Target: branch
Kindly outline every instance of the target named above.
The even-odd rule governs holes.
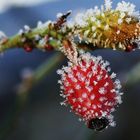
[[[43,24],[39,23],[39,26],[33,29],[30,29],[29,26],[24,26],[24,30],[20,30],[20,32],[14,36],[9,38],[5,36],[1,35],[0,46],[0,52],[3,52],[9,49],[17,47],[22,48],[29,52],[35,48],[43,50],[61,50],[64,46],[66,41],[71,42],[75,42],[77,46],[77,49],[89,50],[104,49],[108,49],[119,50],[129,52],[138,48],[139,43],[140,33],[139,15],[137,11],[135,11],[133,4],[122,2],[117,5],[116,9],[112,9],[112,3],[110,0],[106,0],[104,5],[100,10],[97,6],[93,9],[88,9],[87,11],[79,13],[71,20],[67,20],[67,18],[70,14],[70,11],[65,14],[58,14],[58,19],[54,22],[49,21]],[[131,7],[131,13],[130,9]]]

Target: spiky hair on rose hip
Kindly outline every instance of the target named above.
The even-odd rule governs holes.
[[[113,120],[113,116],[110,114],[115,111],[115,108],[117,105],[122,103],[121,98],[122,93],[120,92],[121,86],[120,82],[117,78],[116,80],[116,76],[115,72],[111,73],[111,68],[109,67],[109,63],[108,61],[104,61],[101,56],[94,57],[89,53],[81,53],[77,59],[77,63],[68,62],[68,66],[64,66],[56,72],[61,76],[61,80],[57,81],[61,86],[61,94],[60,94],[65,100],[60,104],[63,105],[70,105],[71,110],[80,117],[80,120],[82,120],[88,125],[95,125],[93,126],[87,126],[93,128],[95,128],[99,126],[97,125],[101,125],[101,127],[104,127],[104,123],[103,125],[102,122],[106,122],[107,119],[107,125],[105,125],[106,128],[108,125],[114,126],[115,122]]]
[[[94,44],[89,48],[94,50],[96,47],[99,48],[111,48],[115,50],[121,50],[128,51],[128,52],[138,48],[140,36],[140,17],[139,12],[135,10],[135,5],[128,2],[123,1],[118,3],[116,8],[114,9],[112,8],[112,4],[111,0],[105,0],[105,4],[100,7],[102,8],[98,8],[96,5],[95,7],[76,14],[76,15],[73,20],[69,20],[67,26],[72,29],[75,36],[79,37],[79,40],[82,41],[84,40],[87,44]]]

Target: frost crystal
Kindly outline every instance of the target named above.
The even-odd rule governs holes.
[[[105,6],[106,10],[110,10],[112,8],[112,4],[111,0],[105,0]]]
[[[134,16],[139,16],[139,12],[135,11],[135,5],[128,2],[122,1],[123,2],[119,2],[117,5],[116,10],[123,12],[127,12],[129,14],[127,15]]]

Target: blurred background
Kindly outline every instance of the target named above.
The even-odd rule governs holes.
[[[129,78],[129,73],[134,67],[140,63],[140,50],[129,53],[109,50],[100,50],[93,52],[93,55],[102,55],[104,59],[109,61],[111,63],[112,71],[116,72],[123,83],[128,82],[131,84],[124,84],[123,92],[125,93],[123,97],[123,103],[114,114],[117,125],[115,128],[110,128],[102,132],[95,132],[88,129],[83,123],[79,122],[77,117],[72,113],[69,112],[69,108],[61,107],[60,103],[63,99],[59,95],[59,86],[56,81],[60,78],[56,75],[56,70],[66,64],[66,58],[55,67],[37,84],[32,88],[24,100],[25,101],[18,101],[16,89],[17,85],[21,82],[21,73],[24,69],[28,68],[32,70],[36,70],[36,68],[49,59],[56,52],[43,52],[35,50],[31,53],[27,53],[23,50],[14,49],[6,52],[0,58],[0,140],[72,140],[120,140],[124,139],[131,140],[140,140],[140,85],[139,87],[140,81],[139,79],[131,83],[131,79],[133,75]],[[72,9],[74,13],[80,10],[92,7],[96,5],[100,6],[103,2],[103,0],[27,0],[0,0],[0,30],[4,31],[9,36],[14,34],[27,23],[31,27],[35,27],[38,21],[55,20],[56,14],[59,12],[65,12]],[[139,10],[140,0],[128,0],[137,6],[137,10]],[[134,72],[134,76],[139,77],[140,73],[140,68]],[[114,7],[119,0],[114,0],[113,6]],[[22,105],[21,102],[25,102]]]

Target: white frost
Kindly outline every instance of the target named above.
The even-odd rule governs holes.
[[[112,1],[110,0],[105,0],[105,6],[106,10],[110,10],[112,7]]]
[[[129,14],[127,15],[134,16],[139,16],[139,12],[137,11],[135,11],[135,7],[137,7],[135,5],[129,2],[121,1],[123,2],[119,2],[117,5],[116,10],[118,10],[122,12],[126,12]]]

